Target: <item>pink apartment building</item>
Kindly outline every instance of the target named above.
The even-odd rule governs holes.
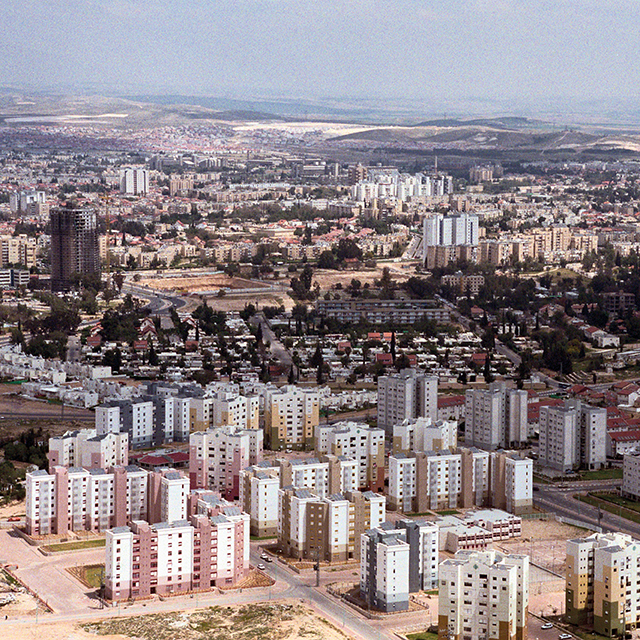
[[[262,460],[263,446],[263,431],[258,429],[238,429],[233,426],[222,426],[191,434],[189,442],[189,476],[192,489],[209,489],[215,491],[227,500],[237,500],[240,496],[240,472],[248,466],[256,464]]]
[[[172,594],[208,590],[214,587],[233,585],[249,574],[249,517],[237,509],[224,507],[214,515],[193,515],[187,520],[152,525],[144,521],[132,521],[129,526],[117,527],[106,532],[105,587],[105,598],[117,601],[149,597],[154,594]]]
[[[125,526],[130,520],[147,520],[152,523],[166,521],[183,520],[187,515],[187,502],[189,490],[189,479],[173,469],[165,469],[155,472],[149,472],[134,466],[117,466],[108,470],[55,466],[50,474],[41,469],[26,475],[26,531],[30,535],[66,534],[70,531],[101,531],[114,527]]]

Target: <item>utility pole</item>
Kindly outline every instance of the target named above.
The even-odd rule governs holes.
[[[316,582],[315,586],[318,587],[320,586],[320,563],[319,565],[320,557],[320,548],[316,546],[315,549],[316,563],[315,561],[314,569],[316,573]]]

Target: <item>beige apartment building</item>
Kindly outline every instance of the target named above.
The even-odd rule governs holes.
[[[264,411],[265,427],[265,432],[272,450],[289,448],[296,449],[312,449],[314,440],[314,431],[319,422],[320,396],[316,390],[305,389],[292,385],[276,389],[268,389],[265,395],[265,407]]]
[[[361,534],[370,529],[378,527],[386,519],[385,496],[369,492],[355,491],[335,494],[321,498],[309,490],[288,487],[279,490],[278,517],[278,546],[283,553],[290,557],[331,562],[342,562],[352,558],[359,558]]]
[[[566,617],[570,623],[578,625],[592,625],[595,632],[604,636],[622,635],[624,627],[628,630],[636,628],[640,622],[640,542],[623,533],[595,533],[585,538],[567,541],[566,602]]]
[[[529,557],[520,555],[505,555],[494,550],[474,551],[463,550],[456,553],[454,558],[443,561],[439,567],[439,599],[438,632],[439,640],[526,640],[529,593]]]

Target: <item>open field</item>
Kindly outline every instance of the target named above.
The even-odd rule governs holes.
[[[275,604],[248,605],[237,607],[211,607],[193,612],[159,614],[126,618],[119,618],[83,625],[84,630],[97,635],[110,637],[116,635],[122,638],[138,638],[142,640],[290,640],[298,639],[341,640],[347,637],[330,623],[305,607],[298,604],[274,603]]]
[[[26,500],[20,501],[14,501],[1,506],[0,507],[0,520],[4,520],[11,517],[24,517],[26,512]]]

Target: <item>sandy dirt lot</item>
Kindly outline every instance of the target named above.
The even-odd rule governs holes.
[[[527,554],[535,564],[561,576],[565,575],[566,567],[566,540],[585,536],[584,530],[552,520],[522,520],[522,538],[501,542],[500,547],[511,553]]]
[[[195,273],[191,275],[185,272],[185,276],[177,277],[144,277],[140,280],[139,284],[161,291],[177,290],[192,293],[203,291],[214,291],[223,288],[232,289],[252,289],[269,286],[269,284],[258,281],[235,277],[230,277],[225,274],[221,274],[199,275]]]
[[[49,640],[84,640],[102,638],[109,640],[139,639],[144,640],[242,640],[249,638],[256,640],[344,640],[349,637],[313,611],[303,606],[282,601],[277,603],[234,607],[213,607],[192,612],[181,612],[130,617],[122,617],[86,624],[40,622],[38,625],[0,621],[0,637],[15,640],[32,640],[37,637],[45,637]]]
[[[277,307],[284,306],[285,310],[289,311],[295,306],[296,302],[286,293],[272,293],[267,291],[263,294],[258,293],[237,295],[229,294],[221,298],[217,296],[206,296],[208,305],[217,311],[229,312],[234,311],[241,311],[248,302],[261,309],[267,306]]]
[[[5,505],[0,505],[0,520],[4,520],[10,517],[19,516],[25,516],[26,511],[25,508],[25,500],[21,501],[16,501],[9,503]]]

